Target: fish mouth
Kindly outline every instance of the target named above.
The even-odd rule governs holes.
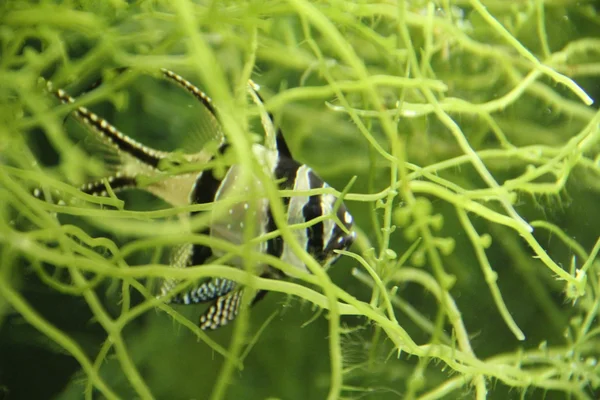
[[[354,242],[356,238],[356,232],[352,230],[349,235],[342,236],[325,250],[324,253],[326,254],[323,265],[328,267],[332,265],[339,260],[341,254],[337,253],[335,250],[344,251],[350,248]]]

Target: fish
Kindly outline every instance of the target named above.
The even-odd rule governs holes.
[[[191,211],[186,217],[191,218],[200,213],[210,213],[210,224],[196,233],[227,241],[240,246],[250,238],[258,238],[278,229],[266,195],[261,197],[263,182],[253,174],[249,179],[240,179],[244,172],[241,165],[234,163],[230,165],[203,169],[174,175],[165,173],[165,164],[197,163],[209,165],[220,157],[225,157],[230,147],[225,138],[219,113],[208,95],[180,75],[167,69],[160,69],[161,77],[183,89],[199,103],[203,112],[202,121],[198,129],[209,133],[216,143],[216,151],[209,151],[204,148],[196,152],[184,152],[183,157],[174,158],[172,153],[151,148],[129,137],[103,118],[83,106],[75,107],[71,114],[77,121],[88,127],[98,141],[117,158],[110,175],[101,180],[91,181],[81,186],[80,190],[90,195],[107,196],[106,180],[115,194],[127,189],[146,190],[174,207],[201,204],[211,205],[211,211]],[[282,199],[288,225],[305,224],[323,216],[330,216],[300,229],[293,229],[292,233],[300,245],[325,268],[336,262],[340,255],[338,251],[349,249],[356,237],[353,218],[343,201],[331,193],[305,195],[298,193]],[[291,190],[299,192],[330,187],[312,168],[297,161],[293,156],[281,130],[275,127],[273,115],[265,109],[258,84],[249,79],[246,91],[258,107],[265,136],[262,144],[252,144],[252,153],[267,176],[277,184],[279,190]],[[244,286],[223,277],[212,277],[190,285],[175,279],[166,279],[162,282],[158,296],[169,303],[187,305],[210,303],[208,307],[199,317],[198,323],[201,330],[214,330],[234,320],[242,305]],[[219,257],[228,255],[223,249],[200,244],[184,243],[173,248],[170,265],[176,269],[204,265]],[[266,240],[258,240],[253,250],[276,257],[302,271],[308,271],[307,267],[282,237],[272,235]],[[261,277],[273,279],[287,279],[286,273],[269,265],[259,265],[254,272]],[[63,104],[74,104],[76,99],[61,88],[55,88],[51,81],[47,81],[47,90]],[[229,257],[228,265],[244,269],[244,260],[240,257]],[[251,301],[252,306],[266,295],[266,291],[259,290]],[[43,191],[37,190],[36,195],[41,195]]]

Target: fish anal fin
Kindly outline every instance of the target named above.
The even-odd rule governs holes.
[[[240,289],[218,298],[216,300],[200,317],[199,322],[199,327],[203,330],[215,330],[235,319],[239,312],[243,296],[244,290]]]
[[[185,305],[209,302],[227,295],[235,289],[236,283],[232,280],[221,278],[213,278],[174,296],[170,300],[171,302],[177,304],[185,304]],[[167,286],[163,286],[161,290],[163,296],[168,294],[173,288],[173,284]]]

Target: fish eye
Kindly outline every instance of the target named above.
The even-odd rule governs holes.
[[[344,221],[346,225],[350,225],[351,226],[353,222],[353,218],[351,214],[347,211],[345,211],[344,214]]]

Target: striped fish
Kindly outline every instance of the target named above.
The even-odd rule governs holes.
[[[130,188],[138,188],[148,191],[175,206],[212,203],[210,224],[199,233],[239,245],[250,239],[278,230],[268,200],[261,194],[262,182],[253,176],[243,182],[241,166],[233,164],[220,173],[211,169],[173,176],[160,169],[165,160],[172,160],[171,153],[149,148],[122,133],[108,122],[83,106],[73,110],[74,117],[92,130],[97,138],[119,158],[113,174],[106,178],[114,192]],[[353,242],[356,234],[352,231],[353,219],[343,203],[336,205],[338,199],[332,194],[294,195],[282,199],[287,215],[287,225],[306,223],[324,215],[331,216],[302,229],[292,229],[295,238],[305,250],[324,266],[332,264],[340,256],[334,250],[346,250]],[[265,134],[264,145],[254,144],[252,148],[253,154],[267,175],[277,182],[280,190],[304,191],[329,187],[311,168],[296,161],[293,157],[280,130],[275,130],[272,117],[265,109],[256,84],[249,80],[248,93],[259,109]],[[229,279],[215,277],[186,287],[184,282],[169,280],[163,281],[159,296],[167,301],[178,304],[212,303],[199,319],[200,329],[216,329],[234,319],[240,308],[244,288]],[[171,71],[162,68],[162,76],[185,90],[199,102],[206,114],[208,123],[207,129],[217,132],[218,150],[212,153],[204,150],[184,156],[185,162],[201,163],[213,161],[226,153],[228,146],[220,129],[219,116],[210,98],[190,82]],[[216,257],[226,256],[226,252],[218,248],[189,243],[178,246],[173,252],[170,265],[181,268],[206,264]],[[254,250],[269,254],[301,270],[308,270],[305,265],[279,235],[257,244]],[[84,184],[80,189],[85,193],[102,196],[107,194],[104,180]],[[280,271],[268,265],[260,265],[255,273],[262,277],[281,279],[286,276]],[[72,103],[76,100],[62,89],[55,89],[49,81],[47,89],[63,103]],[[142,178],[163,176],[159,181],[145,186],[141,185]],[[230,257],[229,262],[232,266],[243,267],[243,259]],[[266,294],[260,290],[253,299],[252,305]],[[229,199],[240,199],[234,202],[229,201],[227,208],[223,210],[223,202]],[[188,217],[199,213],[193,211]]]

